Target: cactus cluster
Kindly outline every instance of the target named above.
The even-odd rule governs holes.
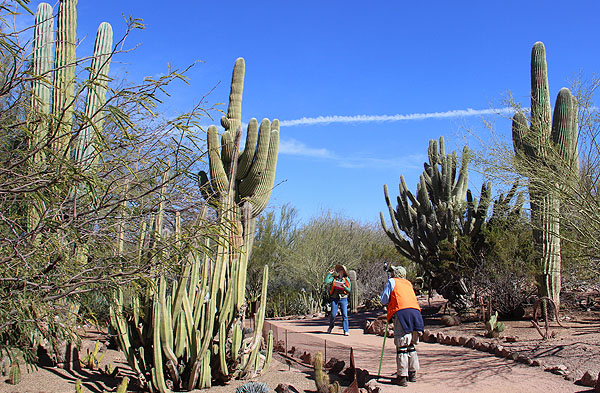
[[[568,88],[562,88],[558,93],[553,116],[551,112],[545,45],[537,41],[533,46],[531,58],[531,117],[529,127],[525,115],[519,111],[514,114],[512,125],[512,135],[517,167],[521,173],[529,178],[529,188],[534,245],[540,273],[539,280],[540,296],[549,296],[558,306],[560,302],[561,274],[560,215],[560,202],[557,194],[560,187],[557,181],[575,178],[578,173],[579,165],[577,144],[578,136],[578,126],[577,103]]]
[[[387,185],[384,185],[384,194],[392,224],[392,230],[386,224],[383,213],[380,213],[381,224],[387,235],[393,242],[399,253],[420,265],[425,272],[424,276],[434,289],[446,288],[445,295],[457,308],[467,307],[467,289],[461,275],[461,270],[458,266],[458,261],[444,261],[444,248],[455,248],[459,238],[468,238],[473,246],[481,243],[481,229],[485,222],[490,201],[491,188],[490,184],[482,184],[480,200],[475,199],[467,188],[468,182],[468,165],[470,153],[466,146],[463,151],[459,168],[456,152],[446,154],[444,140],[441,136],[438,144],[434,139],[429,142],[428,155],[429,163],[424,164],[425,169],[420,178],[416,195],[412,194],[401,175],[396,207],[395,210],[389,197]]]
[[[167,255],[159,250],[159,244],[166,236],[162,230],[164,204],[160,202],[158,213],[153,220],[151,235],[140,235],[139,256],[180,258],[181,272],[177,281],[168,280],[165,274],[161,274],[142,296],[127,296],[120,289],[115,295],[111,309],[111,323],[117,334],[120,346],[142,385],[153,391],[188,390],[210,387],[213,380],[226,381],[230,379],[253,376],[268,368],[271,360],[273,344],[272,331],[262,348],[262,331],[265,315],[268,278],[268,265],[264,267],[261,296],[252,334],[245,338],[243,328],[247,304],[245,299],[247,263],[254,233],[254,219],[266,205],[273,182],[278,148],[278,123],[264,120],[257,139],[256,121],[251,121],[248,129],[249,135],[244,152],[239,155],[239,143],[241,136],[241,96],[243,87],[244,59],[238,59],[234,68],[228,116],[221,119],[225,129],[221,151],[219,153],[216,127],[211,126],[208,133],[210,180],[204,171],[200,175],[201,189],[206,199],[217,211],[217,233],[206,233],[205,242],[201,247],[183,248],[174,255]],[[174,238],[180,240],[180,220],[176,216]]]

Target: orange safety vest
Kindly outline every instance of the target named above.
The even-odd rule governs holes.
[[[394,278],[395,285],[390,297],[389,304],[388,302],[387,321],[391,320],[396,312],[402,309],[414,308],[420,311],[421,309],[419,305],[411,282],[405,279],[398,278]]]
[[[335,284],[336,278],[333,279],[332,284],[330,291],[330,295],[334,295],[333,294],[335,290]],[[345,283],[345,284],[348,288],[350,285],[348,278],[344,277]],[[342,291],[344,295],[347,295],[349,293],[344,289],[340,291]]]

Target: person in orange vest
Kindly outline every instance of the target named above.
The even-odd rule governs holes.
[[[415,345],[418,341],[419,333],[424,331],[424,324],[417,298],[411,282],[406,279],[406,270],[401,266],[391,266],[387,269],[391,276],[388,280],[382,293],[380,299],[383,305],[387,305],[387,321],[393,321],[394,331],[394,341],[396,346],[397,352],[396,360],[397,364],[397,378],[393,381],[401,386],[408,386],[407,382],[416,382],[416,374],[420,367]]]
[[[339,306],[341,310],[343,321],[343,328],[345,337],[349,335],[349,327],[347,307],[348,303],[348,295],[351,290],[351,286],[345,266],[337,264],[334,269],[330,270],[325,279],[325,282],[328,286],[331,302],[331,308],[330,321],[327,333],[331,333],[333,329]]]

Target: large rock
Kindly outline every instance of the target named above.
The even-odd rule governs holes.
[[[383,319],[379,318],[372,321],[367,321],[365,325],[365,334],[374,334],[380,336],[384,336],[386,325],[385,315]],[[388,330],[387,337],[393,337],[393,323],[388,323]]]
[[[298,390],[291,385],[281,383],[275,388],[275,392],[278,393],[298,393]]]
[[[440,320],[442,324],[443,324],[448,327],[451,326],[456,326],[461,324],[461,320],[459,317],[450,315],[443,315]]]
[[[595,389],[595,393],[600,393],[600,374],[599,372],[597,379],[596,378]]]
[[[337,359],[333,356],[325,365],[325,367],[329,369],[329,373],[334,374],[338,374],[343,370],[345,366],[345,362]]]
[[[583,376],[579,380],[575,382],[576,384],[588,387],[595,387],[596,384],[597,386],[597,379],[594,378],[589,371],[586,371]]]

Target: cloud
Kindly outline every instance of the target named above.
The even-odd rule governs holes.
[[[335,155],[327,149],[323,148],[312,148],[307,146],[301,142],[294,139],[281,139],[279,146],[279,152],[283,154],[310,157],[335,159]]]
[[[443,118],[453,118],[473,116],[492,115],[499,115],[497,114],[508,115],[514,113],[513,107],[506,107],[504,108],[494,108],[478,110],[469,108],[467,109],[454,110],[443,112],[420,113],[387,115],[365,115],[343,116],[336,115],[328,116],[321,116],[309,118],[305,117],[293,120],[282,120],[279,125],[290,127],[294,126],[311,125],[335,123],[378,122],[412,120],[438,119]]]
[[[427,158],[424,154],[416,154],[388,159],[384,158],[375,158],[364,156],[341,156],[325,148],[316,148],[308,146],[301,142],[294,139],[281,139],[279,149],[280,154],[329,160],[339,167],[346,168],[390,168],[407,169],[405,168],[417,169],[421,167],[423,163]]]

